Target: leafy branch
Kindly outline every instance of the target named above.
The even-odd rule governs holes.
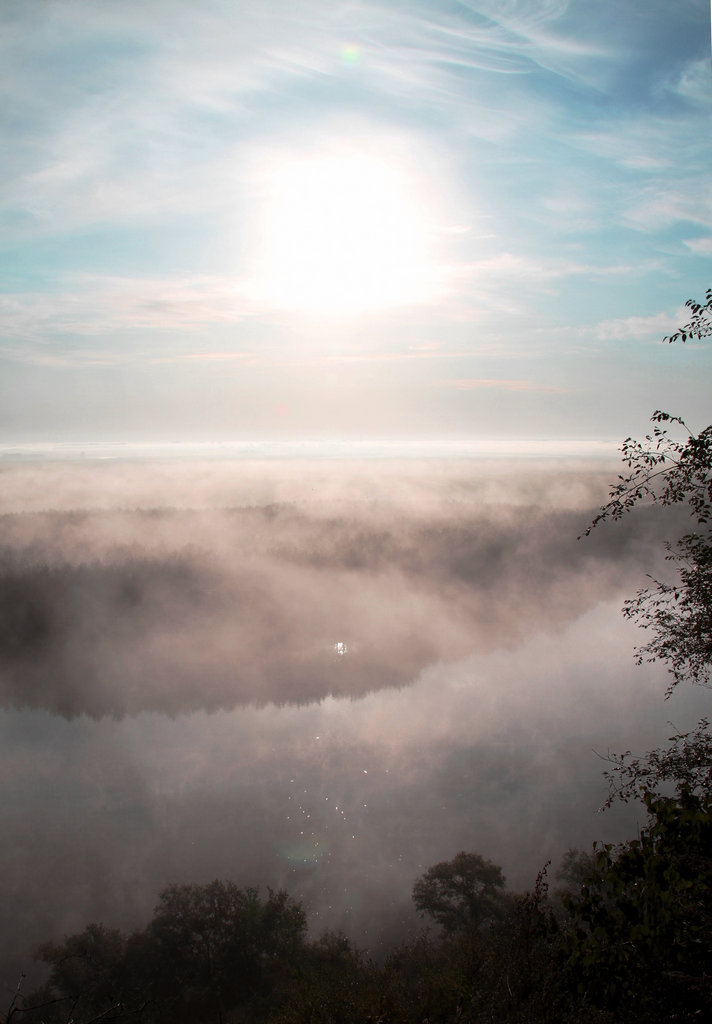
[[[635,649],[637,663],[664,662],[673,678],[666,692],[666,699],[682,681],[709,687],[712,675],[712,424],[695,433],[682,417],[657,409],[651,418],[654,428],[642,441],[627,437],[620,450],[627,470],[610,486],[608,500],[596,514],[583,536],[607,520],[619,520],[640,504],[686,507],[697,528],[666,545],[666,560],[677,569],[673,583],[648,577],[651,583],[625,602],[622,613],[650,634],[649,642]],[[662,784],[674,784],[680,792],[712,792],[712,735],[709,721],[703,717],[692,731],[675,733],[666,746],[635,757],[630,751],[607,755],[609,791],[608,806],[616,799],[642,799]],[[691,299],[685,305],[692,310],[691,321],[662,341],[670,343],[712,337],[712,287],[702,303]]]
[[[692,299],[688,299],[685,304],[693,313],[691,321],[669,336],[664,337],[663,341],[670,343],[680,341],[684,342],[691,338],[701,339],[712,335],[712,287],[706,291],[704,302],[700,303]]]
[[[668,747],[657,748],[642,755],[634,755],[630,750],[619,753],[608,752],[601,758],[611,766],[603,773],[609,785],[609,794],[603,807],[610,807],[617,799],[626,803],[634,799],[643,801],[646,794],[655,791],[663,784],[672,784],[680,792],[703,794],[712,792],[712,737],[708,718],[701,718],[694,729],[684,732],[678,731],[668,738]]]

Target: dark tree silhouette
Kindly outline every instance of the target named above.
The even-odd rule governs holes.
[[[414,883],[413,898],[419,913],[431,915],[448,933],[474,931],[502,916],[506,903],[504,892],[505,880],[500,867],[476,853],[459,852],[452,860],[439,863],[430,868]]]
[[[566,950],[565,974],[571,989],[579,991],[586,1005],[617,1013],[616,1020],[643,1021],[647,1023],[706,1020],[712,1008],[712,980],[709,969],[712,958],[712,798],[685,793],[678,797],[657,798],[648,793],[645,801],[650,820],[637,839],[618,845],[605,844],[595,851],[592,867],[577,892],[564,896],[572,920]]]
[[[227,1011],[251,1001],[278,987],[280,976],[288,967],[303,943],[306,921],[302,908],[283,891],[269,890],[265,899],[255,888],[241,889],[233,883],[216,881],[206,885],[172,885],[163,891],[148,928],[131,941],[128,952],[145,978],[147,995],[175,1021],[201,1019],[223,1020]]]
[[[283,995],[284,986],[303,951],[306,922],[302,908],[283,891],[268,891],[265,897],[255,888],[242,889],[230,882],[215,881],[206,885],[171,885],[161,893],[150,924],[127,939],[120,931],[92,923],[81,933],[41,947],[36,956],[52,968],[47,984],[24,999],[14,998],[12,1014],[28,1024],[93,1024],[94,1020],[156,1024],[160,1021],[222,1024],[237,1013],[241,1020],[263,1019]]]

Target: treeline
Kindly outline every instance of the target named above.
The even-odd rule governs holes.
[[[712,798],[687,791],[675,797],[648,797],[648,824],[638,838],[617,846],[604,845],[587,854],[569,850],[550,888],[544,868],[530,893],[507,892],[501,869],[477,854],[464,852],[432,868],[416,881],[413,894],[417,909],[438,927],[414,937],[377,965],[340,933],[325,933],[315,941],[308,940],[305,910],[284,891],[260,891],[217,880],[207,885],[172,885],[163,891],[148,927],[129,936],[100,924],[40,948],[36,956],[50,968],[48,982],[34,993],[17,992],[3,1017],[5,1024],[92,1024],[99,1021],[127,1024],[418,1024],[653,1024],[707,1020],[712,1009]]]

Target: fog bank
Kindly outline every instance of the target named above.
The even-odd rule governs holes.
[[[338,926],[375,952],[417,926],[409,897],[414,878],[431,864],[470,848],[503,865],[511,886],[528,887],[544,861],[571,846],[630,834],[638,814],[633,807],[597,815],[605,794],[597,751],[650,745],[693,717],[702,701],[693,691],[664,704],[665,672],[634,667],[635,628],[621,620],[619,606],[660,562],[665,517],[642,513],[576,541],[606,491],[607,475],[574,465],[382,464],[3,466],[11,506],[0,519],[0,754],[6,833],[0,884],[15,936],[5,947],[5,975],[27,965],[34,944],[99,920],[129,928],[142,924],[165,883],[225,877],[242,884],[284,886],[305,904],[313,931]]]

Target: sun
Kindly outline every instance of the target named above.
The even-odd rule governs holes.
[[[424,188],[413,171],[395,158],[343,144],[306,154],[275,156],[262,171],[260,204],[250,278],[252,294],[271,305],[318,315],[346,315],[431,301],[438,291],[438,269],[433,247],[434,233]]]

